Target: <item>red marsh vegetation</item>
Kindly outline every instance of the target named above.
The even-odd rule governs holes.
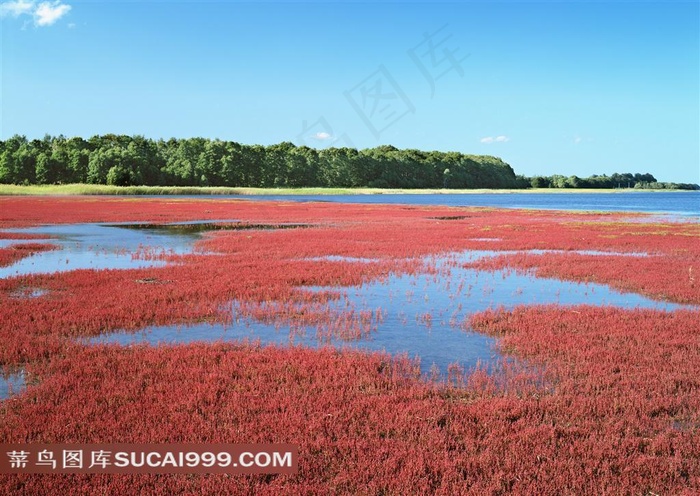
[[[6,247],[0,249],[0,267],[8,266],[13,264],[24,258],[28,257],[36,253],[57,249],[58,246],[48,243],[39,243],[35,242],[29,243],[23,242],[25,243],[14,243]]]
[[[475,262],[484,269],[510,268],[578,281],[593,280],[668,301],[700,303],[700,230],[696,224],[643,222],[629,215],[460,208],[200,200],[89,198],[1,198],[0,228],[26,227],[43,223],[110,222],[177,222],[208,219],[258,224],[299,223],[310,227],[278,230],[219,230],[205,235],[191,255],[167,255],[168,266],[127,270],[83,270],[0,279],[0,363],[26,368],[32,385],[21,394],[0,402],[0,442],[154,442],[292,443],[299,447],[299,473],[285,476],[110,476],[0,475],[0,491],[7,494],[136,493],[269,494],[697,494],[700,490],[700,312],[694,309],[671,312],[620,308],[538,306],[474,314],[462,325],[497,337],[504,356],[519,358],[491,372],[453,370],[448,384],[424,382],[414,361],[377,354],[216,343],[152,347],[78,344],[75,339],[118,330],[134,331],[147,325],[228,320],[233,299],[256,318],[318,326],[337,336],[354,339],[382,315],[358,314],[345,320],[326,310],[326,303],[338,297],[335,291],[308,292],[306,286],[352,286],[398,273],[433,269],[416,257],[466,250],[562,250],[570,253],[508,254]],[[21,287],[43,290],[37,298],[16,298]],[[372,259],[366,263],[324,258],[330,256]],[[610,255],[576,253],[590,249]]]

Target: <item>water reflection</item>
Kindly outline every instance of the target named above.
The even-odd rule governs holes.
[[[238,305],[233,305],[234,324],[224,325],[201,324],[189,326],[164,326],[150,327],[137,334],[115,333],[94,338],[91,342],[130,344],[138,342],[174,344],[201,341],[259,340],[264,344],[298,344],[313,347],[329,344],[338,348],[351,348],[420,357],[422,373],[428,373],[434,365],[444,374],[450,364],[456,363],[465,368],[473,367],[478,362],[492,365],[498,357],[494,339],[460,328],[470,314],[492,308],[502,307],[508,309],[520,305],[548,304],[569,305],[582,304],[628,308],[651,308],[669,311],[689,306],[651,300],[640,295],[620,292],[600,284],[567,282],[508,271],[489,272],[463,268],[464,264],[499,252],[475,251],[425,260],[432,273],[390,276],[386,279],[343,290],[341,299],[328,304],[335,314],[352,311],[376,314],[378,309],[382,319],[374,319],[372,332],[355,341],[348,341],[335,338],[328,340],[326,334],[318,335],[316,328],[305,328],[301,334],[296,327],[283,322],[264,323],[242,316]],[[299,290],[316,292],[330,289],[336,291],[338,287],[308,287]]]
[[[4,374],[0,373],[0,400],[8,398],[13,395],[21,392],[25,387],[25,373],[23,369],[19,371],[11,374]]]
[[[468,369],[477,363],[494,364],[498,356],[494,339],[460,328],[471,314],[490,308],[540,304],[575,305],[610,305],[625,308],[651,308],[671,311],[689,306],[655,301],[633,293],[622,293],[600,284],[570,282],[540,278],[510,270],[493,272],[464,268],[465,264],[482,258],[524,252],[480,250],[426,258],[423,274],[395,275],[354,288],[299,288],[299,291],[341,290],[341,298],[328,304],[335,315],[351,312],[381,315],[372,322],[374,330],[353,341],[318,334],[320,329],[302,328],[286,322],[264,323],[248,317],[234,301],[232,308],[234,324],[150,327],[137,334],[115,333],[98,337],[88,342],[147,343],[182,343],[194,341],[253,340],[273,344],[297,344],[313,347],[329,344],[339,348],[346,347],[419,357],[423,372],[428,373],[434,365],[444,374],[451,363]],[[163,261],[139,258],[142,252],[182,254],[192,252],[195,243],[213,224],[232,221],[205,221],[175,225],[167,228],[151,225],[112,225],[92,224],[58,225],[12,230],[21,233],[50,235],[48,242],[60,245],[60,250],[38,253],[8,267],[0,268],[0,278],[40,272],[68,271],[83,268],[136,268],[163,265]],[[592,255],[650,256],[644,253],[617,253],[593,251],[527,250],[531,254],[572,253]],[[369,263],[374,259],[329,255],[310,260]],[[17,298],[35,298],[44,295],[41,289],[26,287],[11,294]],[[6,388],[13,383],[21,385],[21,376],[9,377]]]
[[[44,240],[34,240],[34,242],[44,242],[58,245],[61,249],[37,253],[6,267],[0,267],[0,278],[39,273],[63,272],[80,269],[132,269],[163,266],[165,261],[139,258],[143,254],[155,255],[162,254],[182,254],[191,252],[194,244],[199,238],[199,234],[163,232],[157,229],[125,229],[111,225],[93,224],[72,224],[43,226],[25,229],[7,230],[10,232],[30,234],[46,234],[52,238]],[[13,240],[14,243],[22,243],[22,240]]]
[[[484,207],[611,212],[642,212],[659,214],[668,220],[686,219],[695,222],[700,220],[700,191],[653,192],[635,191],[617,191],[598,193],[562,192],[553,193],[513,192],[454,194],[361,194],[339,195],[256,195],[227,197],[255,201],[291,201],[310,202],[315,201],[344,203],[371,204],[435,205],[459,207]],[[209,197],[226,199],[226,196],[220,197]]]
[[[8,229],[7,232],[30,235],[35,234],[49,235],[49,239],[31,240],[32,242],[49,243],[60,246],[57,250],[38,252],[7,267],[0,267],[0,278],[41,273],[63,272],[80,269],[134,269],[163,266],[167,263],[158,259],[158,255],[173,255],[191,253],[196,242],[201,239],[203,233],[224,230],[259,230],[304,228],[310,225],[293,223],[279,224],[265,224],[243,223],[236,220],[217,220],[213,221],[195,221],[164,224],[132,223],[51,225],[22,229]],[[0,248],[27,242],[27,239],[0,240]]]

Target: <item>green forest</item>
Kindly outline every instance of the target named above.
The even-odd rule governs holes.
[[[317,187],[340,188],[447,188],[459,189],[482,188],[497,189],[554,188],[611,188],[700,189],[694,184],[660,183],[650,174],[617,174],[579,178],[575,176],[524,177],[516,175],[510,165],[493,156],[397,148],[387,145],[368,149],[338,148],[316,149],[285,142],[269,146],[240,144],[236,142],[201,138],[154,140],[145,137],[107,134],[84,139],[79,137],[49,136],[32,140],[17,135],[0,142],[0,184],[101,184],[121,186],[139,185],[152,186],[209,186],[281,188]]]

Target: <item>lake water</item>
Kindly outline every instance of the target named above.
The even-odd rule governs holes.
[[[157,229],[128,229],[116,225],[88,224],[72,224],[67,225],[49,225],[23,229],[9,229],[5,231],[16,233],[47,235],[51,238],[33,241],[58,245],[60,249],[37,253],[9,266],[0,267],[0,278],[4,278],[37,273],[62,272],[80,269],[130,269],[159,266],[164,266],[165,262],[147,259],[144,254],[181,254],[191,252],[195,243],[199,238],[197,234],[183,233],[176,235]],[[20,240],[2,240],[4,246],[23,242]]]
[[[656,301],[631,293],[622,293],[600,284],[577,283],[541,278],[512,271],[488,272],[464,268],[463,264],[498,253],[471,251],[437,259],[438,274],[393,275],[381,282],[374,282],[345,290],[339,300],[329,305],[338,314],[346,312],[375,314],[380,308],[382,319],[373,319],[370,332],[356,340],[328,339],[326,333],[317,334],[317,328],[305,328],[302,333],[285,323],[263,323],[240,316],[236,303],[232,305],[234,323],[227,325],[160,326],[150,327],[136,334],[114,333],[94,338],[89,342],[129,344],[133,343],[170,344],[197,341],[215,341],[258,340],[262,343],[293,344],[314,347],[330,344],[336,347],[388,352],[420,358],[422,372],[427,374],[434,368],[445,374],[449,365],[456,364],[467,369],[479,363],[490,365],[498,356],[492,338],[461,328],[461,324],[473,313],[498,307],[509,309],[520,305],[553,304],[568,306],[581,304],[630,308],[652,308],[666,311],[696,307]],[[337,287],[305,289],[313,292]]]
[[[20,371],[7,374],[0,373],[0,400],[8,397],[11,395],[20,393],[25,388],[25,372],[21,369]]]
[[[641,192],[620,190],[608,193],[485,193],[463,194],[375,194],[353,195],[288,195],[208,196],[208,198],[234,198],[254,201],[271,200],[298,201],[304,202],[317,201],[369,204],[437,205],[459,207],[485,207],[599,211],[608,211],[619,212],[623,211],[656,213],[675,216],[696,218],[700,219],[700,191],[656,192]],[[202,198],[197,195],[189,198]]]

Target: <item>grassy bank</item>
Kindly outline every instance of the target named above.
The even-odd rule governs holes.
[[[368,188],[286,188],[202,187],[158,186],[117,186],[86,184],[48,185],[33,185],[27,186],[0,184],[0,195],[328,195],[373,194],[464,194],[495,193],[499,194],[518,193],[546,193],[550,194],[565,193],[613,193],[647,191],[671,191],[673,190],[595,189],[559,189],[555,188],[523,189],[390,189]]]

